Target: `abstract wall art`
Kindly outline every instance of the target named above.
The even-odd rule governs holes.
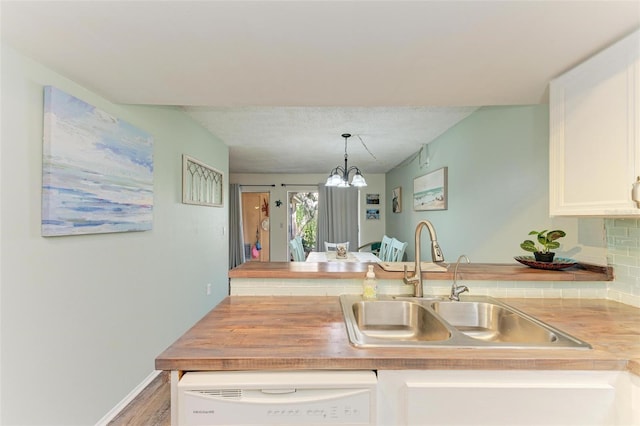
[[[42,236],[55,236],[151,230],[153,220],[153,137],[144,131],[52,86],[47,86],[44,90],[43,186],[42,191]]]

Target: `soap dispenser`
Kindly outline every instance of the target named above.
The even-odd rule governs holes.
[[[375,274],[373,270],[374,266],[370,264],[363,283],[363,299],[375,299],[377,296],[377,283]]]

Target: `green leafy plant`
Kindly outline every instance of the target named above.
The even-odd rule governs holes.
[[[536,235],[536,238],[538,245],[532,240],[526,240],[519,245],[524,251],[533,252],[547,253],[551,250],[559,247],[560,243],[555,241],[567,235],[563,230],[556,230],[550,231],[544,230],[542,231],[533,231],[529,232],[529,235]]]

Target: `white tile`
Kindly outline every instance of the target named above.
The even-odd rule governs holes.
[[[637,219],[627,218],[615,218],[613,226],[616,227],[638,227],[638,221]]]
[[[488,291],[488,295],[492,297],[501,298],[506,298],[507,296],[507,289],[505,288],[494,288],[496,289],[491,289]]]
[[[562,290],[560,289],[553,288],[543,289],[543,297],[546,298],[562,298]]]
[[[524,289],[524,291],[525,297],[530,298],[540,298],[544,297],[542,289],[534,288],[527,288],[529,289]]]
[[[580,297],[580,298],[585,299],[595,299],[602,298],[604,293],[599,290],[601,289],[582,289],[579,291]],[[604,295],[606,298],[606,293]]]
[[[512,298],[522,298],[526,297],[525,291],[524,289],[516,288],[510,288],[506,289],[507,293],[507,297]]]
[[[564,288],[566,289],[562,289],[562,298],[579,298],[580,296],[580,290],[575,288]]]

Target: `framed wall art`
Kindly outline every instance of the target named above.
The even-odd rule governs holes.
[[[448,191],[447,184],[448,172],[447,167],[443,167],[427,174],[414,179],[413,198],[413,208],[417,211],[440,210],[446,210],[448,202]]]
[[[397,187],[392,190],[392,197],[391,195],[392,203],[392,209],[393,213],[401,213],[402,209],[402,201],[401,197],[402,189],[401,187]]]
[[[182,203],[189,204],[213,207],[219,207],[223,206],[223,173],[188,155],[183,155],[183,196]]]
[[[42,160],[42,206],[41,229],[42,237],[151,230],[153,218],[153,138],[150,134],[83,101],[52,86],[45,86],[44,91],[43,155]]]
[[[369,220],[379,220],[380,218],[380,210],[377,208],[367,208],[366,211],[366,219]]]
[[[366,194],[366,204],[371,205],[377,205],[380,203],[379,194]]]

